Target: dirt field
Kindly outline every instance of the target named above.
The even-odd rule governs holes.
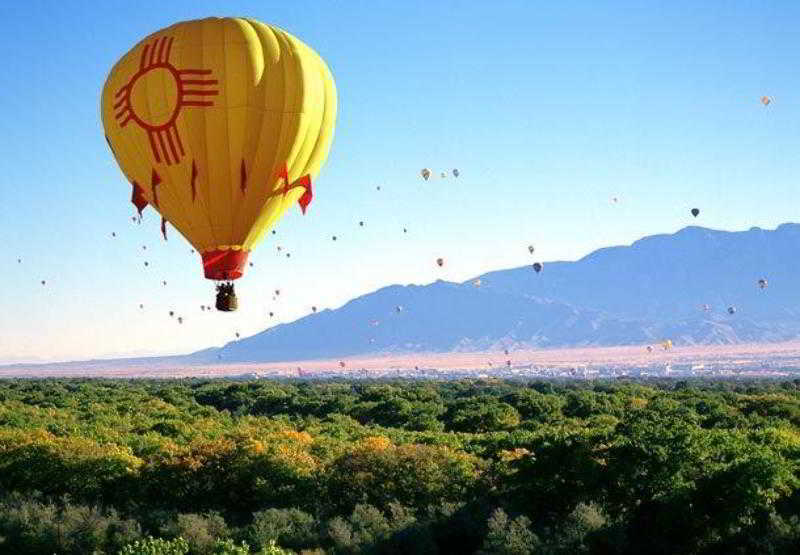
[[[262,377],[308,377],[335,372],[344,375],[395,375],[412,374],[418,369],[434,369],[443,373],[456,370],[484,373],[505,367],[509,359],[513,367],[562,368],[602,367],[623,369],[672,364],[710,365],[735,369],[764,367],[779,365],[784,367],[793,365],[795,361],[800,370],[800,340],[788,343],[676,347],[667,353],[655,346],[651,354],[643,346],[606,347],[510,351],[507,356],[503,352],[391,355],[346,359],[344,368],[340,367],[339,360],[321,360],[272,363],[250,363],[186,366],[174,363],[139,361],[98,361],[40,365],[22,365],[0,366],[0,377],[54,377],[58,376],[89,377],[216,377],[256,374]]]

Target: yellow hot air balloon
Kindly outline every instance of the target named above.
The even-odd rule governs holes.
[[[312,198],[312,184],[327,157],[333,137],[337,108],[336,88],[331,74],[323,59],[305,44],[282,29],[250,19],[238,18],[212,18],[178,23],[148,36],[120,59],[111,71],[103,89],[101,112],[107,141],[124,175],[133,185],[132,201],[140,212],[149,203],[201,253],[206,279],[232,281],[243,275],[249,253],[292,204],[298,201],[304,213]]]

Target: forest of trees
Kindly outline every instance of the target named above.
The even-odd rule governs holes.
[[[621,381],[564,383],[481,380],[443,382],[409,381],[308,382],[187,380],[9,380],[0,382],[0,552],[18,554],[307,554],[649,554],[779,554],[800,552],[800,382]]]

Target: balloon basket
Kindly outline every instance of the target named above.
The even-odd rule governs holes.
[[[236,311],[238,307],[238,300],[235,293],[234,287],[232,283],[224,283],[217,286],[216,307],[218,311],[229,312]]]

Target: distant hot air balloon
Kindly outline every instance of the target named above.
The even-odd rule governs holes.
[[[400,313],[401,312],[403,311],[403,307],[399,305],[396,308],[396,312]]]
[[[652,352],[653,351],[653,347],[649,345],[646,347],[648,352]]]
[[[696,217],[699,215],[700,211],[698,208],[692,208],[691,210],[691,214],[695,217]]]
[[[253,262],[249,262],[249,266],[252,267],[254,266],[254,263]]]
[[[534,270],[536,273],[540,273],[541,272],[543,268],[543,264],[539,262],[537,262],[532,265],[532,266]]]
[[[762,105],[767,106],[772,102],[772,98],[768,96],[762,96],[760,100],[762,104]]]
[[[768,287],[768,282],[766,278],[762,278],[758,280],[758,284],[759,286],[762,290]]]
[[[111,233],[112,237],[116,237],[116,234],[117,233],[113,232]]]
[[[139,304],[139,308],[142,309],[143,309],[144,304],[143,306],[143,304]]]
[[[22,261],[21,258],[18,258],[17,261],[19,265]]]
[[[272,317],[274,316],[274,313],[273,312],[269,312],[269,316]]]
[[[442,258],[437,258],[436,262],[439,267],[442,267],[444,264],[444,259]]]
[[[182,324],[183,323],[183,319],[184,318],[180,317],[179,316],[177,320],[179,324]]]
[[[345,366],[345,362],[343,361],[339,361],[339,366],[342,368],[346,367]]]
[[[403,228],[403,233],[407,233],[407,228]]]
[[[427,168],[423,168],[420,173],[424,180],[428,180],[431,174],[431,170]]]
[[[618,203],[618,197],[612,197],[611,199],[612,203]]]
[[[165,286],[167,285],[167,282],[166,281],[162,281],[162,285]]]
[[[317,308],[316,306],[312,306],[312,312],[316,313],[317,312]]]
[[[460,174],[460,171],[457,169],[453,169],[452,172],[454,176],[454,177],[458,178]]]
[[[529,245],[528,248],[530,254],[533,254],[535,250],[534,246],[533,245]]]
[[[275,290],[275,295],[278,296],[280,295],[280,290],[278,289]]]
[[[212,18],[182,22],[155,32],[133,47],[112,69],[103,89],[101,112],[108,146],[133,188],[132,200],[140,212],[149,204],[201,254],[206,279],[229,282],[242,277],[250,253],[264,235],[295,202],[305,212],[312,199],[312,185],[328,154],[333,137],[337,108],[335,83],[325,62],[312,49],[284,30],[251,19]],[[233,287],[218,298],[217,309],[227,311],[235,309]]]
[[[149,262],[148,261],[144,261],[144,265],[145,267],[149,266]]]
[[[333,241],[336,241],[337,239],[336,235],[333,235],[332,238]]]
[[[46,281],[44,280],[42,280],[41,283],[41,285],[44,285],[42,286],[46,285]]]
[[[174,311],[169,311],[169,316],[172,317],[174,316]]]
[[[729,314],[734,315],[736,311],[736,308],[733,306],[729,306],[727,310]]]
[[[362,221],[360,221],[359,224],[359,226],[363,227],[364,226],[364,222]]]
[[[236,332],[235,335],[237,339],[240,338],[240,333],[238,332]]]

